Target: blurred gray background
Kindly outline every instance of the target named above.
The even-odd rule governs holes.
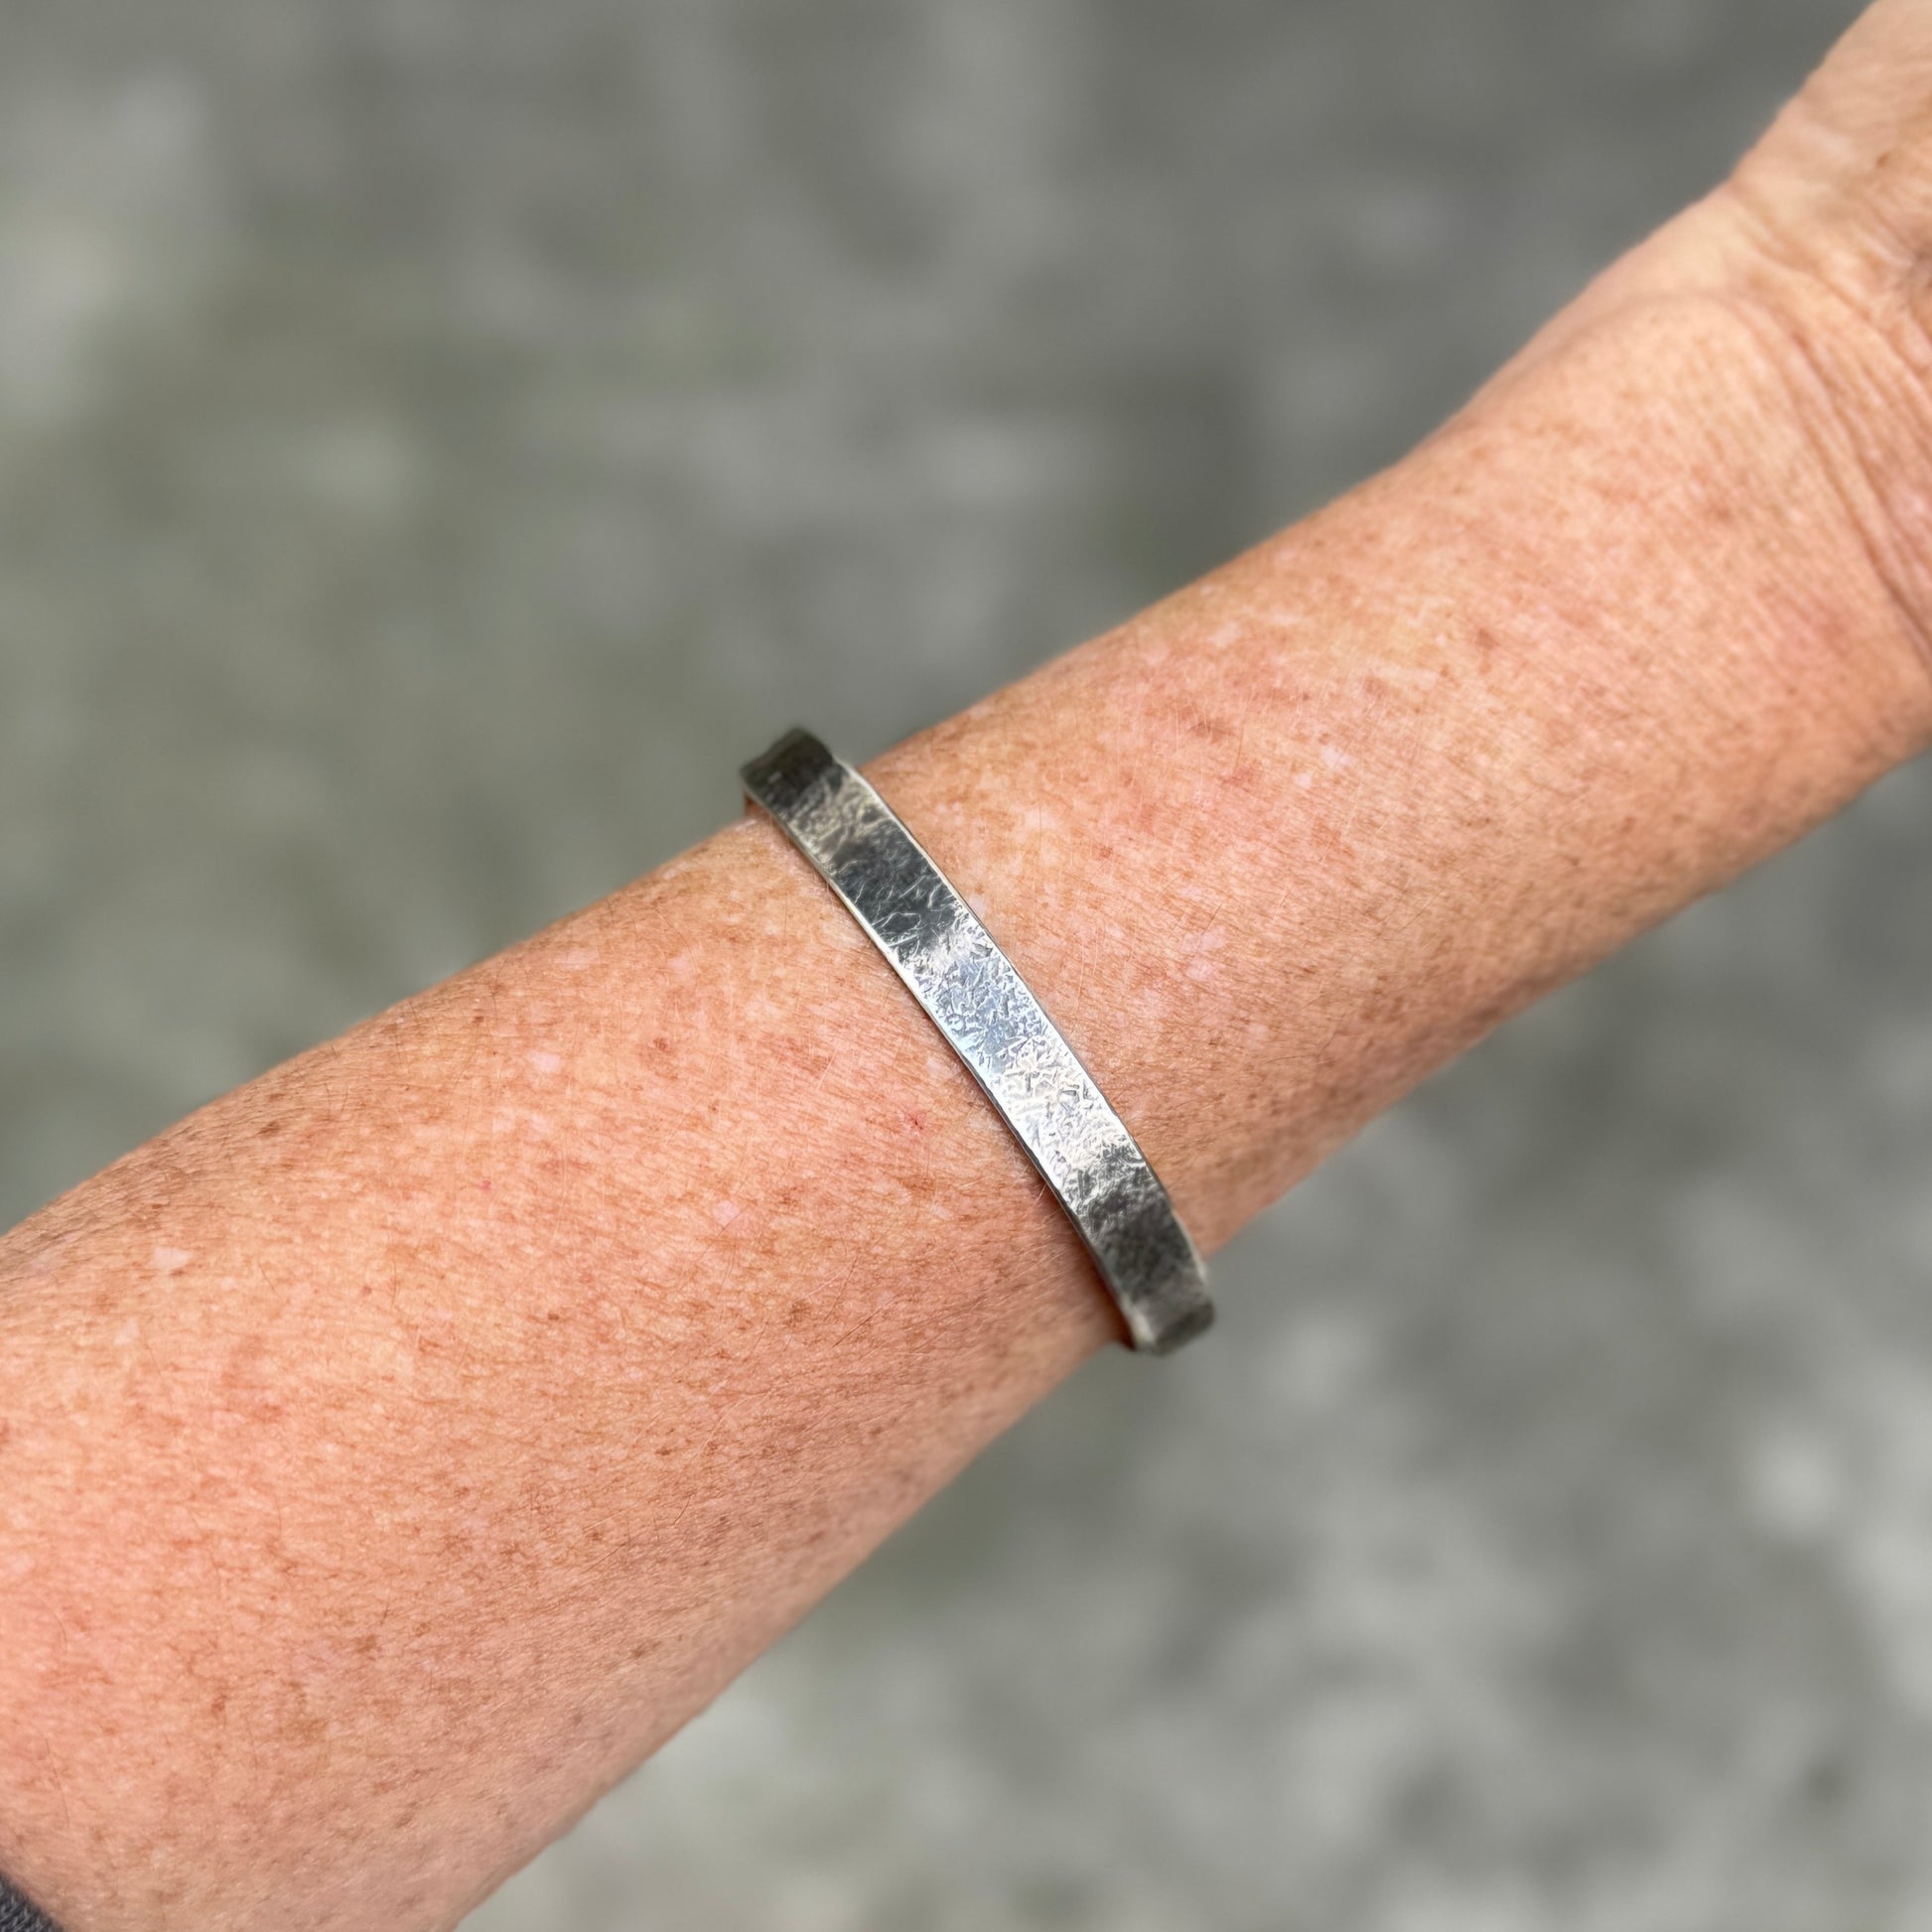
[[[636,874],[735,812],[734,764],[798,715],[862,756],[1114,621],[1397,455],[1618,248],[1712,182],[1852,14],[1827,0],[9,0],[0,9],[0,1220],[11,1220],[208,1096]],[[487,1932],[1271,1928],[1298,1932],[1932,1932],[1932,780],[1911,770],[1805,847],[1511,1028],[1370,1133],[1226,1257],[1220,1332],[1170,1366],[1106,1360],[1001,1446],[709,1715],[475,1919]]]

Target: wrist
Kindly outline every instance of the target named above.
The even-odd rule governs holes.
[[[1403,1088],[1508,1013],[1812,827],[1932,737],[1932,681],[1834,466],[1833,429],[1797,409],[1782,318],[1763,316],[1750,231],[1719,196],[1632,253],[1444,430],[1385,475],[1147,614],[880,761],[881,782],[943,866],[968,891],[1129,1117],[1190,1222],[1217,1243]]]
[[[1932,259],[1932,127],[1923,110],[1932,85],[1932,41],[1918,0],[1878,0],[1857,23],[1700,213],[1727,303],[1754,329],[1772,389],[1765,410],[1804,440],[1814,488],[1836,512],[1859,556],[1848,587],[1876,593],[1879,609],[1872,619],[1907,653],[1919,675],[1915,705],[1923,745],[1932,731],[1932,311],[1925,268]]]

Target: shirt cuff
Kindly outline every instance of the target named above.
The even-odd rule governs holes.
[[[0,1874],[0,1932],[60,1932],[55,1924]]]

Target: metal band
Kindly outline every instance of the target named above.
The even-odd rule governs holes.
[[[868,781],[806,731],[794,729],[741,770],[745,789],[772,817],[846,904],[981,1085],[1065,1209],[1126,1319],[1136,1349],[1166,1353],[1206,1328],[1213,1314],[1201,1259],[1147,1159],[1023,979],[954,888]]]

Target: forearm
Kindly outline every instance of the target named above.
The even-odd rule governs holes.
[[[752,818],[620,896],[223,1100],[18,1230],[6,1245],[0,1351],[17,1368],[0,1454],[0,1861],[81,1932],[97,1927],[444,1921],[676,1726],[962,1462],[1114,1331],[1074,1238],[999,1122],[852,922],[764,822]],[[1377,1108],[1503,1014],[1827,815],[1932,728],[1925,664],[1774,339],[1734,300],[1721,236],[1668,239],[1405,465],[1192,590],[878,762],[880,786],[969,895],[1129,1121],[1196,1233],[1218,1243]]]

